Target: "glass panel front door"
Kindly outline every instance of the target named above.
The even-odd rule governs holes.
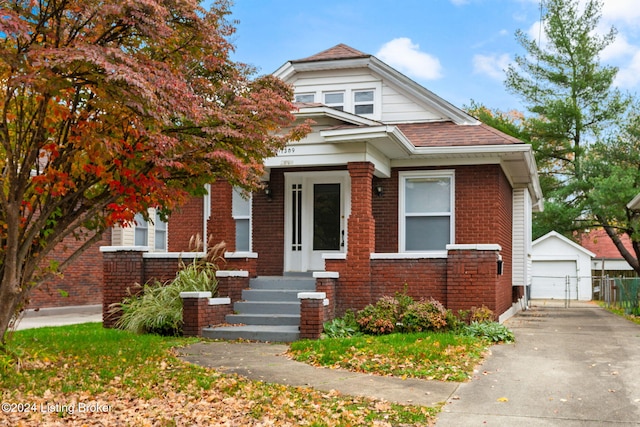
[[[341,198],[340,183],[334,183],[326,184],[314,184],[313,189],[314,193],[313,198],[313,251],[333,251],[340,250],[341,236]]]

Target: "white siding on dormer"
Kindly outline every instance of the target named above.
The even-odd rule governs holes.
[[[443,116],[427,109],[420,105],[409,97],[401,93],[393,87],[383,83],[382,92],[382,112],[381,121],[388,123],[416,122],[421,121],[437,121],[446,119]]]
[[[354,113],[353,98],[353,92],[361,90],[374,90],[374,113],[366,117],[386,123],[394,123],[447,120],[443,115],[419,102],[407,92],[382,80],[382,78],[367,69],[341,69],[333,70],[304,72],[296,75],[292,82],[296,94],[315,94],[315,102],[324,103],[324,93],[344,91],[345,95],[345,102],[344,111]]]

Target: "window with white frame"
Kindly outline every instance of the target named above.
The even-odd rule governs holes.
[[[454,243],[454,204],[454,171],[416,171],[414,172],[400,172],[399,193],[400,193],[399,216],[400,252],[408,252],[446,251],[446,244]]]
[[[302,103],[314,103],[315,101],[315,94],[313,93],[299,93],[301,94],[296,94],[294,98],[295,102]]]
[[[361,91],[354,91],[353,93],[354,113],[358,115],[370,115],[374,113],[374,90],[363,90]]]
[[[167,251],[167,222],[163,221],[158,212],[156,212],[155,217],[154,225],[155,249],[157,251]]]
[[[136,246],[148,246],[148,237],[149,225],[142,214],[139,213],[135,215],[134,244]]]
[[[340,111],[344,111],[344,107],[345,101],[344,92],[324,92],[324,104],[330,107]]]
[[[236,229],[236,251],[241,252],[251,252],[251,194],[244,194],[242,190],[234,187],[232,198],[232,215],[235,221]]]

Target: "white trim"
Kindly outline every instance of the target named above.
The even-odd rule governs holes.
[[[150,247],[144,246],[100,246],[99,250],[103,253],[114,252],[124,252],[128,251],[139,252],[148,252]]]
[[[344,253],[324,253],[322,254],[322,258],[326,260],[328,259],[333,260],[346,260],[347,255],[346,252]]]
[[[449,228],[450,244],[455,243],[455,205],[456,201],[455,192],[455,169],[445,169],[443,170],[429,170],[407,171],[399,171],[398,177],[398,252],[402,253],[421,252],[419,253],[430,252],[438,253],[443,250],[427,251],[411,251],[406,249],[406,241],[405,237],[406,231],[406,218],[405,205],[406,183],[408,179],[415,178],[448,178],[450,182],[450,212],[448,213],[450,230]],[[443,212],[437,216],[445,216]]]
[[[447,251],[432,251],[430,252],[413,252],[391,253],[370,253],[370,259],[375,260],[391,260],[414,259],[426,259],[447,258]]]
[[[464,250],[489,251],[501,251],[502,249],[499,244],[450,244],[446,246],[447,251]]]
[[[212,294],[211,292],[207,291],[199,291],[201,292],[195,291],[192,291],[188,292],[180,292],[179,296],[184,299],[187,298],[211,298]]]
[[[297,294],[297,299],[301,299],[323,300],[326,299],[326,293],[324,292],[301,292]]]
[[[639,193],[626,205],[628,209],[633,210],[640,210],[640,193]]]
[[[158,259],[170,259],[191,258],[189,259],[198,258],[202,258],[206,256],[206,253],[202,252],[150,252],[143,254],[143,258]]]
[[[258,253],[254,252],[225,252],[224,254],[224,258],[232,259],[247,258],[258,258]]]
[[[216,298],[209,298],[208,305],[212,306],[213,305],[226,305],[231,304],[231,299],[228,297],[218,297]]]
[[[217,270],[215,276],[219,278],[224,277],[249,277],[249,272],[244,270]]]
[[[312,273],[312,277],[318,279],[318,278],[323,279],[323,278],[338,279],[339,277],[339,272],[321,271],[317,271]]]

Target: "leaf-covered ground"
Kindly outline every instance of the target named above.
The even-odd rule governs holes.
[[[373,374],[446,381],[465,381],[469,379],[474,368],[482,359],[487,347],[487,342],[476,338],[448,333],[417,333],[413,334],[394,334],[378,336],[361,336],[346,338],[293,342],[289,355],[296,360],[319,366],[338,368]]]
[[[186,339],[165,338],[103,329],[98,323],[68,327],[20,331],[13,336],[12,349],[18,356],[18,364],[11,364],[6,356],[0,356],[0,400],[3,405],[0,414],[0,425],[21,426],[192,426],[196,425],[231,426],[358,426],[364,425],[393,426],[407,425],[418,426],[431,424],[438,409],[414,406],[403,406],[377,400],[360,398],[252,381],[189,364],[176,358],[170,348],[194,341]]]

